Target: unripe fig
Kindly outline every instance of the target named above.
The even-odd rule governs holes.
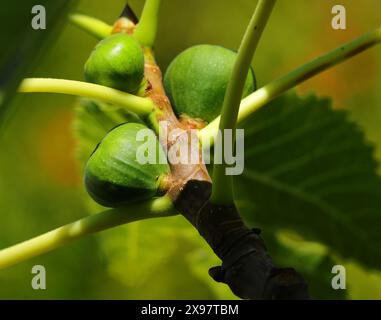
[[[92,52],[85,65],[85,77],[86,81],[106,86],[133,94],[138,91],[144,76],[144,55],[140,44],[132,37],[126,34],[119,33],[110,36],[99,42]]]
[[[164,177],[169,173],[170,169],[168,163],[160,164],[158,160],[156,164],[140,164],[137,158],[137,151],[146,141],[137,141],[137,133],[143,129],[150,130],[144,125],[136,123],[127,123],[117,127],[110,131],[94,151],[87,163],[85,169],[85,185],[88,192],[93,199],[98,203],[107,207],[119,207],[134,201],[146,199],[150,198],[160,193],[160,187]],[[165,156],[163,151],[155,136],[155,144],[154,149],[156,153],[155,157],[159,160],[159,156]]]
[[[220,114],[228,83],[232,73],[237,54],[235,52],[220,46],[208,45],[197,45],[186,50],[178,55],[169,66],[165,74],[164,81],[166,92],[173,105],[175,112],[179,115],[186,115],[195,118],[199,118],[209,122],[216,118]],[[256,89],[255,77],[252,68],[248,75],[244,88],[243,97],[247,96]]]

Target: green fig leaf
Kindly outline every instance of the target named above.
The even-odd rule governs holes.
[[[243,125],[245,129],[245,169],[243,175],[235,177],[235,191],[237,203],[242,213],[251,224],[262,227],[268,232],[284,229],[295,231],[308,240],[317,241],[327,246],[336,254],[345,259],[352,259],[371,268],[379,268],[381,260],[381,234],[378,229],[381,222],[381,178],[376,174],[378,165],[373,156],[374,148],[367,143],[364,135],[357,125],[348,120],[346,111],[333,111],[330,99],[322,99],[312,95],[300,97],[293,93],[282,96],[257,112]]]

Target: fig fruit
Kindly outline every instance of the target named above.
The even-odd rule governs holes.
[[[143,145],[147,141],[138,141],[137,136],[138,132],[143,129],[150,130],[145,125],[137,123],[127,123],[119,126],[110,131],[101,142],[90,157],[85,168],[85,185],[88,192],[93,199],[98,203],[107,207],[119,207],[134,201],[148,199],[160,193],[160,187],[164,177],[169,173],[170,169],[168,163],[162,164],[158,162],[154,164],[147,163],[142,165],[137,159],[138,148]],[[164,153],[155,135],[155,144],[154,149],[156,152],[155,158],[159,159],[160,153]]]
[[[164,83],[166,92],[172,104],[175,111],[179,116],[184,115],[194,118],[199,118],[209,122],[216,118],[220,114],[228,83],[232,73],[237,54],[233,51],[220,46],[210,45],[197,45],[186,50],[181,53],[172,61],[167,70],[164,77]],[[251,68],[244,87],[243,97],[247,96],[256,89],[255,75]]]
[[[85,77],[86,81],[106,86],[133,94],[138,91],[144,77],[144,56],[143,51],[139,43],[131,36],[122,33],[112,35],[99,42],[90,55],[85,65]]]

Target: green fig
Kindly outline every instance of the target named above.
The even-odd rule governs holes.
[[[143,51],[140,45],[133,37],[126,34],[119,33],[110,36],[99,42],[92,52],[85,65],[85,77],[86,81],[106,86],[133,94],[137,93],[144,77],[144,56]]]
[[[85,169],[85,185],[88,192],[95,201],[100,204],[107,207],[119,207],[125,205],[134,201],[148,199],[160,193],[160,188],[165,177],[170,171],[169,165],[166,162],[161,165],[159,161],[154,164],[147,163],[143,164],[137,160],[138,148],[143,146],[146,141],[140,141],[137,137],[138,132],[143,129],[150,130],[145,125],[137,123],[127,123],[119,126],[110,131],[94,151],[87,163]],[[155,144],[154,146],[155,156],[158,160],[165,155],[154,133],[152,132]]]
[[[164,83],[166,92],[172,104],[175,111],[179,116],[184,115],[194,118],[199,118],[207,122],[211,122],[220,114],[229,80],[231,76],[237,55],[234,51],[219,46],[209,45],[197,45],[186,50],[181,53],[172,61],[167,70],[164,77]],[[244,89],[243,98],[253,92],[256,88],[255,76],[252,68],[247,77]]]

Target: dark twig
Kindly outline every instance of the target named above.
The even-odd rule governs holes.
[[[211,191],[211,182],[190,180],[180,193],[175,203],[176,208],[186,217],[208,243],[222,262],[222,266],[213,267],[208,272],[215,281],[226,283],[236,295],[244,299],[309,299],[307,286],[302,277],[293,268],[279,268],[275,267],[260,235],[260,229],[249,229],[244,223],[237,210],[234,206],[217,206],[209,202]]]

